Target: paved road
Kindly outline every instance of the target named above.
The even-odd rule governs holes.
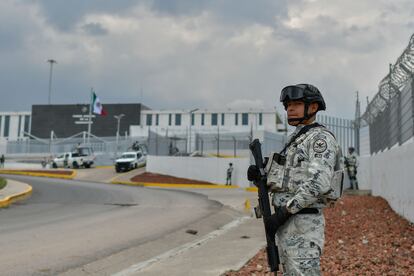
[[[126,172],[120,173],[116,173],[114,167],[106,167],[104,168],[78,169],[76,172],[75,180],[93,182],[97,182],[110,183],[114,179],[122,181],[131,181],[131,178],[137,175],[145,172],[146,167],[136,169]]]
[[[95,275],[109,275],[140,261],[144,261],[165,251],[196,238],[184,232],[183,227],[191,224],[196,226],[209,218],[210,224],[199,225],[198,231],[206,233],[234,219],[237,215],[228,210],[224,212],[221,204],[194,193],[113,185],[109,184],[14,176],[9,177],[33,185],[34,191],[31,198],[8,209],[0,210],[0,261],[1,275],[54,275],[64,272],[69,275],[74,271],[73,275],[89,274],[87,264],[94,263],[93,269]]]

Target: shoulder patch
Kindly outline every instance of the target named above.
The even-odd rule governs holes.
[[[320,139],[326,139],[327,138],[326,135],[319,133],[321,134],[316,135],[315,138]]]
[[[326,151],[327,149],[327,144],[326,140],[322,139],[318,139],[314,142],[313,146],[313,150],[317,153],[322,153]]]

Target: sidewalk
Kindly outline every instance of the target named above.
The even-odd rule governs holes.
[[[259,250],[265,246],[265,240],[263,224],[261,220],[257,220],[253,215],[253,208],[257,203],[257,191],[250,192],[243,188],[225,189],[202,189],[180,188],[181,190],[205,195],[211,200],[217,201],[241,213],[239,218],[198,239],[192,243],[186,244],[181,247],[173,249],[144,262],[139,262],[113,275],[119,276],[136,275],[170,275],[174,276],[189,275],[194,275],[217,276],[231,270],[237,271],[247,262],[256,255]],[[118,181],[130,181],[131,177],[146,170],[138,171],[140,172],[128,173],[123,174],[115,179]]]
[[[25,198],[29,196],[32,192],[32,188],[30,185],[20,182],[8,179],[7,178],[7,183],[6,187],[0,190],[0,208],[9,206],[9,205],[18,200],[24,199]]]
[[[112,275],[114,276],[145,275],[166,275],[177,276],[188,275],[219,276],[230,270],[235,271],[239,270],[243,265],[256,255],[259,250],[265,246],[265,240],[262,222],[253,218],[242,217],[238,220],[232,222],[209,234],[190,244],[186,244],[183,248],[168,251],[161,255],[144,262],[138,263]]]
[[[227,224],[219,227],[215,230],[199,238],[193,242],[186,244],[163,253],[148,260],[126,267],[121,271],[111,275],[116,276],[145,275],[170,275],[175,276],[190,275],[219,276],[228,271],[237,271],[252,258],[265,246],[265,240],[263,224],[261,220],[257,220],[253,215],[252,208],[257,203],[257,193],[249,192],[241,188],[236,189],[181,189],[187,191],[205,195],[211,200],[218,201],[224,205],[236,210],[239,212],[239,217]]]

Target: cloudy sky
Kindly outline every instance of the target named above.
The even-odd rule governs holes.
[[[378,83],[387,74],[389,62],[394,63],[407,45],[414,30],[414,0],[360,0],[356,1],[334,0],[211,0],[207,1],[185,0],[111,0],[1,0],[0,5],[0,111],[29,111],[32,104],[46,104],[48,99],[49,68],[48,59],[58,60],[53,71],[52,104],[88,102],[90,88],[94,87],[103,104],[114,103],[141,102],[154,109],[191,108],[216,108],[281,107],[278,99],[280,91],[285,85],[306,82],[315,84],[325,95],[330,115],[352,118],[354,113],[355,90],[360,92],[364,108],[366,95],[372,98],[377,91]]]

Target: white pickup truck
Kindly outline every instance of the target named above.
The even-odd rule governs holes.
[[[121,157],[115,160],[115,171],[118,172],[131,170],[136,168],[141,167],[146,165],[146,156],[140,151],[136,152],[126,152],[122,153]]]
[[[66,152],[53,159],[52,166],[54,168],[74,168],[76,169],[82,167],[86,168],[90,168],[93,165],[96,158],[91,147],[78,147],[77,149],[72,152]]]

